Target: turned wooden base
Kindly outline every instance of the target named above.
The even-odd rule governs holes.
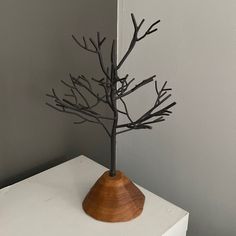
[[[145,197],[141,191],[121,172],[118,170],[116,176],[112,177],[110,176],[108,171],[101,176],[90,190],[83,202],[83,208],[86,213],[92,217],[98,220],[108,222],[121,222],[128,221],[135,218],[141,214],[143,208]]]

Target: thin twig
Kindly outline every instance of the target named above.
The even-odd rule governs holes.
[[[116,99],[118,99],[126,96],[132,93],[138,89],[149,83],[153,81],[156,76],[157,75],[153,75],[153,76],[149,78],[144,80],[138,84],[133,88],[126,92],[116,97]]]

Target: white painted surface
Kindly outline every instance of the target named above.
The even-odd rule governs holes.
[[[158,32],[148,37],[138,44],[120,71],[121,75],[128,73],[140,81],[156,73],[160,86],[166,79],[173,90],[173,97],[177,103],[172,115],[165,122],[155,126],[152,131],[138,131],[121,135],[118,139],[118,167],[126,172],[138,183],[155,193],[181,206],[190,212],[190,224],[188,232],[190,236],[236,236],[236,221],[235,217],[236,207],[236,190],[235,186],[236,178],[236,145],[236,16],[236,0],[230,0],[225,1],[213,0],[198,1],[194,0],[146,0],[118,0],[119,4],[118,21],[118,53],[119,59],[128,47],[133,31],[130,13],[133,12],[136,16],[138,23],[143,18],[147,19],[143,25],[143,32],[147,26],[155,20],[161,19]],[[146,110],[152,105],[155,93],[151,86],[147,86],[136,95],[131,95],[127,101],[133,115],[139,114]]]
[[[110,235],[117,236],[142,236],[146,235],[151,236],[158,236],[162,235],[169,236],[185,236],[188,222],[188,213],[180,208],[170,203],[148,191],[140,187],[146,197],[145,207],[142,215],[134,220],[126,223],[105,223],[97,221],[91,218],[84,213],[81,206],[82,201],[89,189],[98,178],[106,169],[102,166],[83,156],[79,157],[20,182],[9,187],[5,188],[0,191],[0,236],[7,236],[79,236],[77,235],[88,236],[101,235],[106,236]]]

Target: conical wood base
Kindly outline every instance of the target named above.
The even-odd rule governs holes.
[[[101,176],[90,190],[83,202],[83,208],[86,213],[92,217],[98,220],[108,222],[121,222],[128,221],[135,218],[141,214],[143,208],[145,197],[141,191],[121,172],[118,170],[116,176],[112,177],[110,176],[108,171]]]

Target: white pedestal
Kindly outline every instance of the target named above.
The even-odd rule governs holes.
[[[82,201],[90,188],[106,169],[106,168],[83,156],[80,156],[76,158],[11,186],[0,190],[0,235],[5,236],[103,236],[162,236],[186,236],[188,221],[188,213],[180,208],[170,203],[148,191],[140,187],[146,198],[144,210],[141,216],[129,222],[123,223],[106,223],[97,221],[91,218],[84,213],[81,206]]]

